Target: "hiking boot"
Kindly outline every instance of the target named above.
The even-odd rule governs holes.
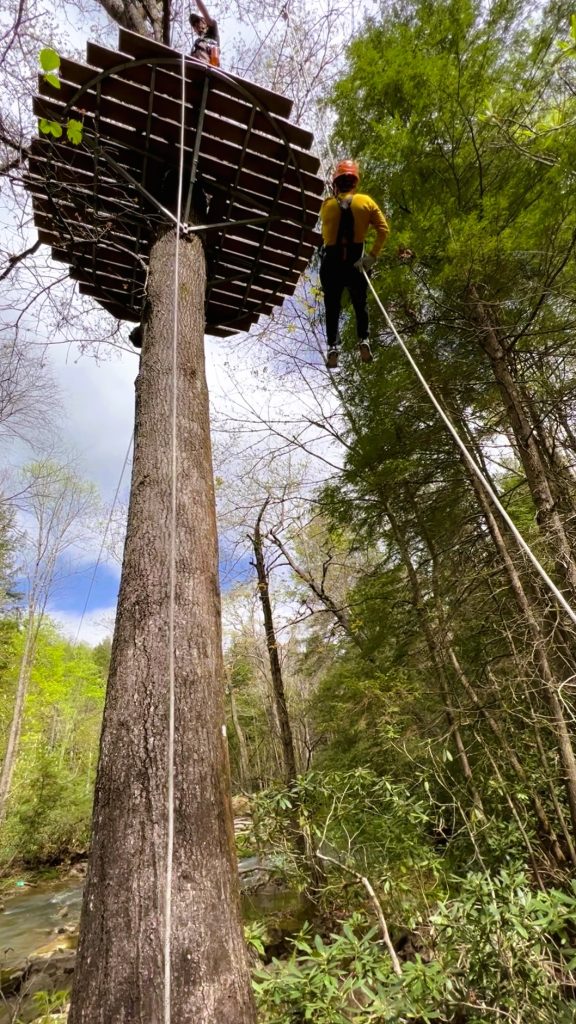
[[[373,356],[370,345],[368,339],[363,339],[359,341],[358,348],[361,360],[364,363],[369,363],[373,361]]]
[[[326,364],[327,368],[331,369],[335,369],[338,365],[338,361],[339,351],[337,347],[330,347],[327,353]]]

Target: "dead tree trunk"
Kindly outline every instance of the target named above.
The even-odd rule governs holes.
[[[488,528],[505,570],[516,604],[524,619],[533,645],[533,656],[552,718],[557,745],[563,772],[563,778],[574,837],[576,833],[576,755],[573,748],[569,725],[561,697],[561,687],[556,678],[547,653],[546,639],[534,609],[515,566],[497,522],[487,501],[485,493],[479,484],[471,478],[472,485],[476,492]]]
[[[438,636],[428,616],[417,573],[414,567],[406,539],[388,501],[383,498],[383,505],[403,564],[407,573],[412,595],[412,602],[424,636],[438,683],[447,722],[454,741],[461,770],[476,809],[483,815],[482,799],[476,785],[463,739],[456,718],[453,713],[443,653]]]
[[[70,1024],[164,1024],[168,807],[169,803],[169,632],[171,540],[171,411],[175,232],[170,232],[156,241],[150,256],[149,308],[137,385],[134,460],[127,534],[96,787],[91,858],[84,897]],[[224,676],[221,647],[217,549],[208,406],[203,352],[205,264],[201,243],[195,238],[181,243],[178,299],[176,572],[174,606],[174,829],[170,947],[172,1021],[199,1024],[254,1024],[255,1018],[241,926],[224,720]]]
[[[510,372],[506,353],[500,342],[488,307],[481,299],[474,285],[470,285],[468,291],[472,315],[478,326],[478,341],[489,359],[492,369],[515,440],[517,450],[537,513],[537,521],[547,542],[550,556],[554,558],[558,578],[565,586],[572,597],[576,594],[576,565],[572,548],[561,517],[534,429],[524,402],[521,390]]]
[[[250,767],[247,744],[244,732],[241,724],[231,679],[229,677],[227,687],[227,691],[230,703],[231,716],[238,745],[238,764],[240,779],[240,786],[242,790],[246,792],[249,788],[250,772]]]
[[[296,777],[296,761],[291,726],[287,706],[270,599],[268,576],[264,558],[261,530],[261,521],[269,500],[264,503],[257,518],[253,534],[250,539],[254,550],[259,593],[264,619],[267,647],[269,656],[276,715],[278,720],[282,750],[285,781],[290,784]]]
[[[23,653],[21,660],[8,740],[0,773],[0,825],[4,820],[6,815],[13,774],[16,762],[24,712],[24,706],[32,664],[36,634],[33,606],[33,602],[27,622]]]

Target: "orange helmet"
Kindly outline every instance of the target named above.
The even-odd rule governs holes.
[[[351,160],[342,160],[337,164],[332,177],[332,181],[335,182],[340,176],[353,176],[358,183],[359,179],[359,169],[357,163]]]

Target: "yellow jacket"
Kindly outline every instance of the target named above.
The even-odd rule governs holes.
[[[384,215],[374,200],[369,195],[352,193],[351,208],[354,220],[354,243],[364,243],[369,227],[373,227],[376,232],[376,238],[369,255],[374,257],[378,255],[389,234],[389,226]],[[336,197],[330,197],[324,200],[320,214],[323,240],[325,245],[336,245],[341,209]],[[348,196],[342,195],[339,199],[346,199]]]

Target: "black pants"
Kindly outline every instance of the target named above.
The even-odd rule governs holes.
[[[320,266],[320,280],[324,295],[326,321],[327,343],[329,348],[337,345],[339,320],[343,293],[347,288],[355,314],[358,339],[368,338],[369,325],[367,307],[367,282],[363,273],[354,268],[354,263],[362,256],[363,244],[355,244],[348,247],[345,260],[342,257],[340,247],[334,246],[325,247]]]

